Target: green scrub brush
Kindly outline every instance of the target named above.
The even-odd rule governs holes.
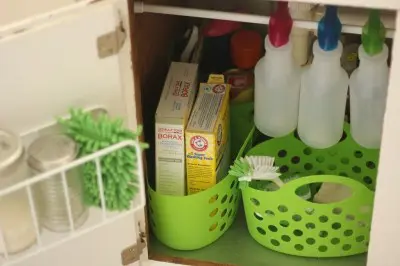
[[[277,190],[285,184],[295,179],[300,178],[299,176],[280,178],[281,174],[277,172],[280,167],[274,166],[274,158],[267,156],[246,156],[243,158],[241,158],[235,161],[230,170],[228,174],[238,177],[239,185],[240,188],[245,188],[251,183],[251,187],[259,190],[268,191],[273,191]],[[310,187],[307,185],[300,187],[296,194],[306,200],[308,200],[312,197]],[[250,182],[254,180],[258,181],[262,181],[264,182]]]
[[[59,119],[59,123],[63,126],[66,134],[76,141],[79,147],[79,157],[90,154],[125,140],[133,140],[137,141],[142,129],[138,128],[137,133],[123,127],[122,119],[111,119],[107,114],[101,114],[97,119],[93,118],[92,114],[79,109],[71,109],[70,114],[70,119]],[[102,174],[106,209],[111,211],[120,210],[126,210],[131,207],[131,203],[138,191],[137,184],[137,159],[135,147],[125,147],[100,158],[100,163],[102,170]],[[87,205],[100,207],[101,204],[95,164],[94,161],[83,165],[83,173],[85,201]],[[141,148],[146,148],[147,144],[141,144]]]
[[[279,187],[283,186],[283,182],[279,179],[280,173],[276,173],[279,167],[273,166],[274,162],[274,158],[267,156],[246,156],[237,160],[234,163],[230,168],[229,174],[238,177],[240,184],[239,186],[242,188],[246,187],[253,180],[266,180],[274,182]]]

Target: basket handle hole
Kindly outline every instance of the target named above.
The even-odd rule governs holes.
[[[353,189],[350,187],[346,185],[338,183],[326,182],[321,183],[319,182],[316,182],[309,185],[312,186],[319,187],[316,185],[320,185],[320,189],[318,190],[314,196],[313,201],[314,203],[327,204],[340,202],[347,199],[351,197],[353,193]]]

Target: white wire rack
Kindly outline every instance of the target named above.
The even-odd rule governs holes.
[[[145,204],[144,183],[144,178],[142,160],[142,151],[137,141],[124,141],[87,156],[83,157],[63,166],[41,174],[0,191],[0,198],[22,189],[26,189],[28,197],[30,209],[36,233],[36,245],[29,249],[18,254],[8,254],[5,243],[4,235],[0,234],[0,245],[3,245],[5,251],[0,260],[0,265],[5,266],[13,265],[29,258],[30,257],[58,246],[62,244],[92,231],[98,228],[113,222],[144,208]],[[137,168],[138,184],[134,184],[138,187],[138,193],[133,201],[130,209],[122,212],[114,213],[108,212],[105,205],[105,200],[100,159],[104,156],[126,147],[131,147],[135,148],[137,157]],[[97,181],[101,202],[101,218],[94,223],[77,230],[74,227],[66,177],[66,172],[89,162],[94,162],[96,167]],[[32,187],[39,182],[52,178],[56,178],[61,175],[65,199],[66,203],[70,228],[68,234],[63,233],[61,238],[57,238],[56,240],[46,244],[43,240],[43,233],[40,228],[38,216],[32,191]]]

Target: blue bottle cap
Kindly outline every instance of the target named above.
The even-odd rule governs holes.
[[[341,33],[342,25],[338,17],[337,12],[337,7],[328,5],[326,8],[325,13],[318,25],[318,43],[321,49],[325,51],[329,51],[333,50],[337,48]]]

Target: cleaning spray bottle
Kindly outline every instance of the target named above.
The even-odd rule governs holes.
[[[287,2],[278,2],[278,7],[275,13],[271,16],[269,26],[269,32],[265,40],[265,46],[266,52],[265,56],[260,59],[255,68],[255,124],[259,131],[268,136],[274,137],[278,137],[286,135],[293,131],[297,127],[299,94],[300,84],[300,67],[295,64],[292,52],[292,44],[289,38],[293,22],[289,12]]]
[[[301,140],[306,144],[314,148],[327,148],[339,142],[343,132],[346,99],[348,88],[349,79],[347,74],[341,66],[340,60],[343,48],[339,40],[342,26],[337,14],[337,7],[327,6],[325,13],[318,26],[318,37],[313,46],[313,50],[314,58],[312,63],[303,73],[301,79],[301,87],[299,113],[298,133]]]
[[[357,143],[367,148],[379,148],[381,139],[382,127],[387,93],[389,74],[389,70],[387,62],[388,56],[388,47],[384,44],[385,38],[385,29],[383,24],[380,19],[379,11],[373,9],[370,13],[369,18],[362,31],[362,44],[359,48],[359,55],[360,63],[359,68],[354,71],[350,79],[350,96],[351,132],[354,139]]]

